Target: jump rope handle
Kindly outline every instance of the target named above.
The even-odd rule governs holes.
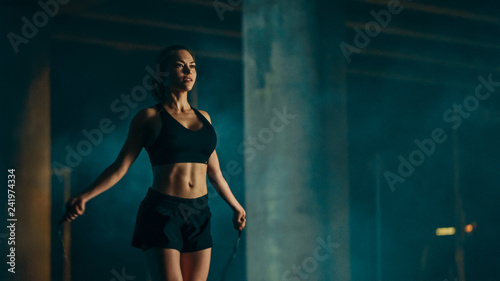
[[[235,259],[236,258],[237,250],[238,249],[241,236],[241,232],[242,231],[238,230],[238,237],[235,245],[233,250],[232,259]]]

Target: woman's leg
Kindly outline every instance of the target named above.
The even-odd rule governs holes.
[[[180,264],[180,252],[175,249],[167,249],[155,247],[145,251],[146,258],[148,263],[148,268],[151,275],[152,281],[183,281]]]
[[[203,250],[192,252],[183,253],[180,255],[180,259],[182,271],[183,281],[206,281],[208,277],[211,255],[211,247]]]

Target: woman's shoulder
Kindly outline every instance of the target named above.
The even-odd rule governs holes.
[[[135,115],[133,118],[132,122],[137,124],[141,126],[145,126],[149,128],[153,128],[160,121],[159,110],[158,105],[154,105],[149,107],[140,109]]]
[[[211,123],[212,123],[209,115],[206,111],[202,110],[200,110],[198,109],[199,112]]]
[[[138,111],[134,117],[135,118],[145,119],[149,119],[157,117],[160,109],[158,105],[159,104],[156,104],[149,107],[143,108]]]

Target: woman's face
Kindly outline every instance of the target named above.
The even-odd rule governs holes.
[[[170,79],[165,79],[169,81],[165,86],[174,91],[190,91],[193,87],[196,80],[197,73],[196,72],[196,66],[193,58],[189,52],[185,50],[178,50],[171,58],[168,63],[166,69],[170,74]]]

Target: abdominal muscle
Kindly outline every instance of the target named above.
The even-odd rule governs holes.
[[[152,189],[173,196],[184,198],[197,198],[207,194],[206,173],[207,175],[207,164],[199,163],[174,163],[172,164],[159,165],[153,167],[153,182]]]

